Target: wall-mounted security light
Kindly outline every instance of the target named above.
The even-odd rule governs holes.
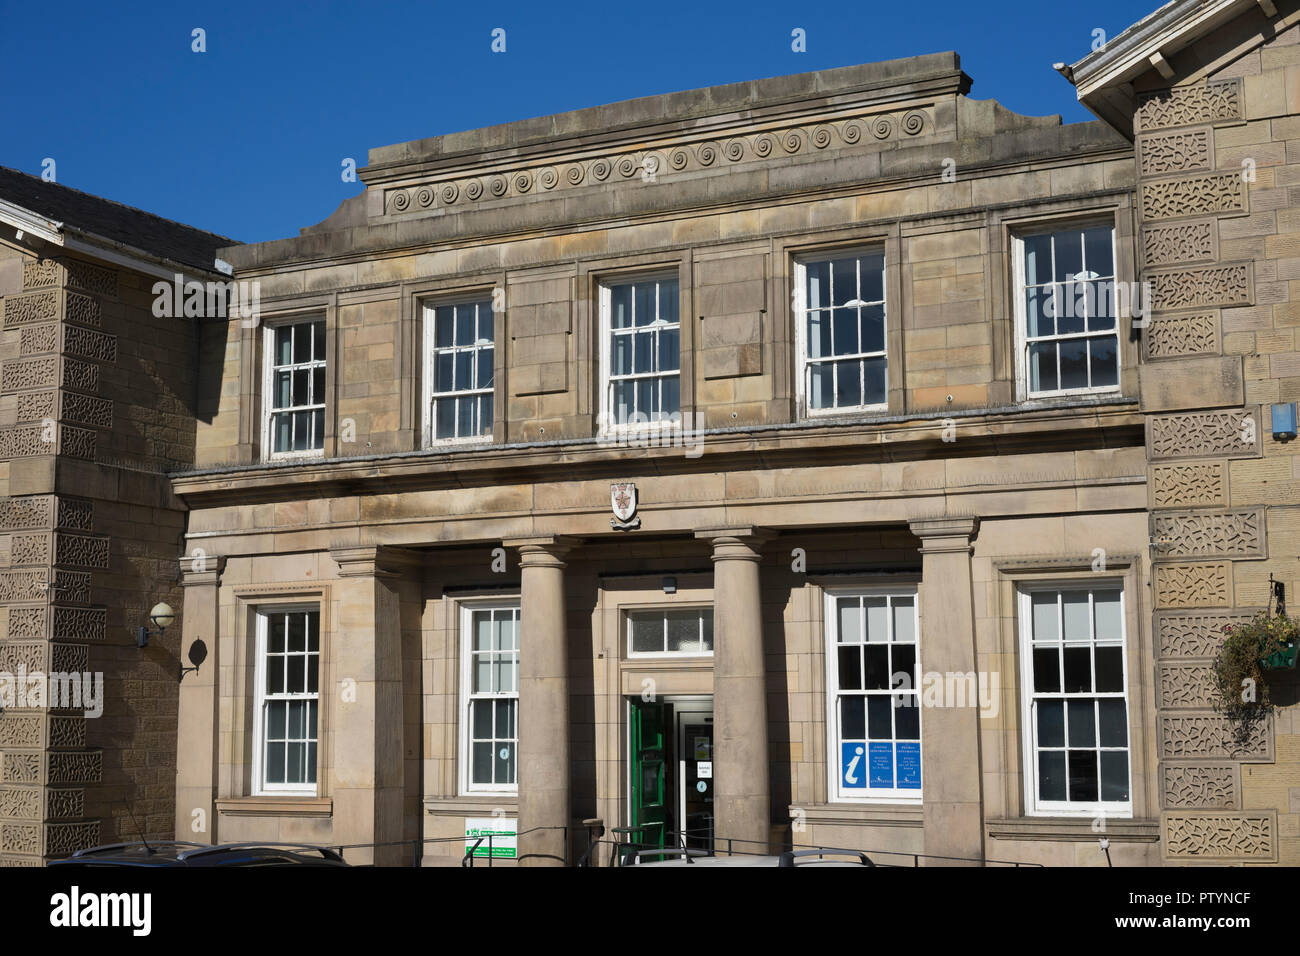
[[[1275,403],[1271,407],[1271,429],[1274,440],[1283,441],[1291,440],[1297,438],[1297,403]]]
[[[675,576],[664,576],[662,580],[662,589],[664,594],[675,594],[677,590],[677,580]]]
[[[160,602],[153,607],[149,614],[149,619],[157,631],[153,631],[147,626],[140,626],[137,631],[137,646],[143,648],[147,646],[151,633],[161,637],[167,627],[174,623],[175,617],[174,611],[168,604]]]

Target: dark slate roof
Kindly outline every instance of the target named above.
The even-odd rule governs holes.
[[[235,240],[169,220],[130,206],[41,179],[11,168],[0,166],[0,198],[82,233],[114,241],[162,258],[212,271],[217,249],[240,244]]]

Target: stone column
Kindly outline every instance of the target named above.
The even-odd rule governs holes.
[[[568,661],[568,649],[564,584],[565,557],[575,542],[562,537],[547,536],[505,541],[506,546],[519,549],[521,564],[521,640],[519,670],[518,759],[518,828],[520,832],[538,827],[567,827],[572,825]],[[523,866],[559,866],[566,857],[566,830],[545,829],[519,837],[518,850]]]
[[[722,850],[729,837],[738,851],[766,852],[770,838],[770,782],[765,664],[759,578],[760,547],[769,535],[760,530],[748,527],[699,531],[697,537],[712,541],[714,572],[714,828]]]
[[[322,684],[322,717],[333,740],[328,771],[333,802],[334,844],[394,842],[403,839],[404,770],[401,615],[398,587],[405,570],[419,566],[419,555],[383,545],[332,550],[342,580],[334,589],[329,673],[333,685]],[[348,862],[394,865],[409,861],[409,844],[364,851],[346,851]]]
[[[928,855],[980,859],[984,856],[979,711],[977,699],[958,707],[946,699],[941,707],[927,707],[922,714],[922,743],[924,852]],[[924,672],[972,674],[978,687],[971,556],[979,519],[974,517],[944,517],[910,521],[911,532],[921,539],[922,575],[919,597],[921,666]],[[956,861],[931,860],[929,865],[956,865]]]
[[[219,685],[219,663],[221,659],[220,618],[220,582],[226,559],[218,556],[180,558],[180,578],[184,591],[181,638],[178,653],[181,666],[191,667],[188,655],[191,645],[200,639],[207,648],[207,655],[197,671],[186,673],[180,683],[177,724],[177,770],[175,820],[175,839],[200,843],[218,842],[215,802],[217,795],[220,760]]]

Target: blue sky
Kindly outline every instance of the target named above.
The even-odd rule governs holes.
[[[352,156],[363,167],[371,147],[651,94],[953,49],[975,83],[970,94],[1030,115],[1061,113],[1066,123],[1089,119],[1066,82],[1050,69],[1055,60],[1075,61],[1090,50],[1095,28],[1114,35],[1155,9],[1158,0],[1099,0],[1086,4],[1045,4],[1031,0],[913,0],[904,3],[842,0],[825,3],[588,2],[542,3],[349,2],[95,3],[79,0],[50,4],[0,0],[0,164],[39,175],[45,158],[54,158],[58,182],[247,242],[284,237],[324,218],[362,186],[341,181],[341,161]],[[506,29],[506,53],[491,52],[492,29]],[[791,30],[806,30],[807,53],[791,51]],[[191,51],[193,28],[206,30],[206,53]]]

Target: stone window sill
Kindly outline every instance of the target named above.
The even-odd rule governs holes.
[[[216,802],[217,813],[227,815],[280,816],[299,816],[328,817],[332,815],[332,799],[327,797],[285,796],[249,796],[245,797],[219,799]]]
[[[829,825],[922,827],[923,811],[922,806],[853,804],[842,803],[794,807],[787,808],[793,822],[802,819],[803,823]]]
[[[509,795],[475,795],[452,797],[425,797],[424,802],[425,813],[440,815],[462,815],[491,816],[494,809],[503,809],[510,813],[516,813],[518,804],[518,796],[513,794]]]
[[[1104,838],[1116,843],[1157,843],[1160,838],[1160,825],[1158,820],[1106,819],[1104,831],[1093,830],[1091,817],[1068,818],[1056,817],[1022,817],[986,820],[986,829],[990,840],[1094,842]]]

